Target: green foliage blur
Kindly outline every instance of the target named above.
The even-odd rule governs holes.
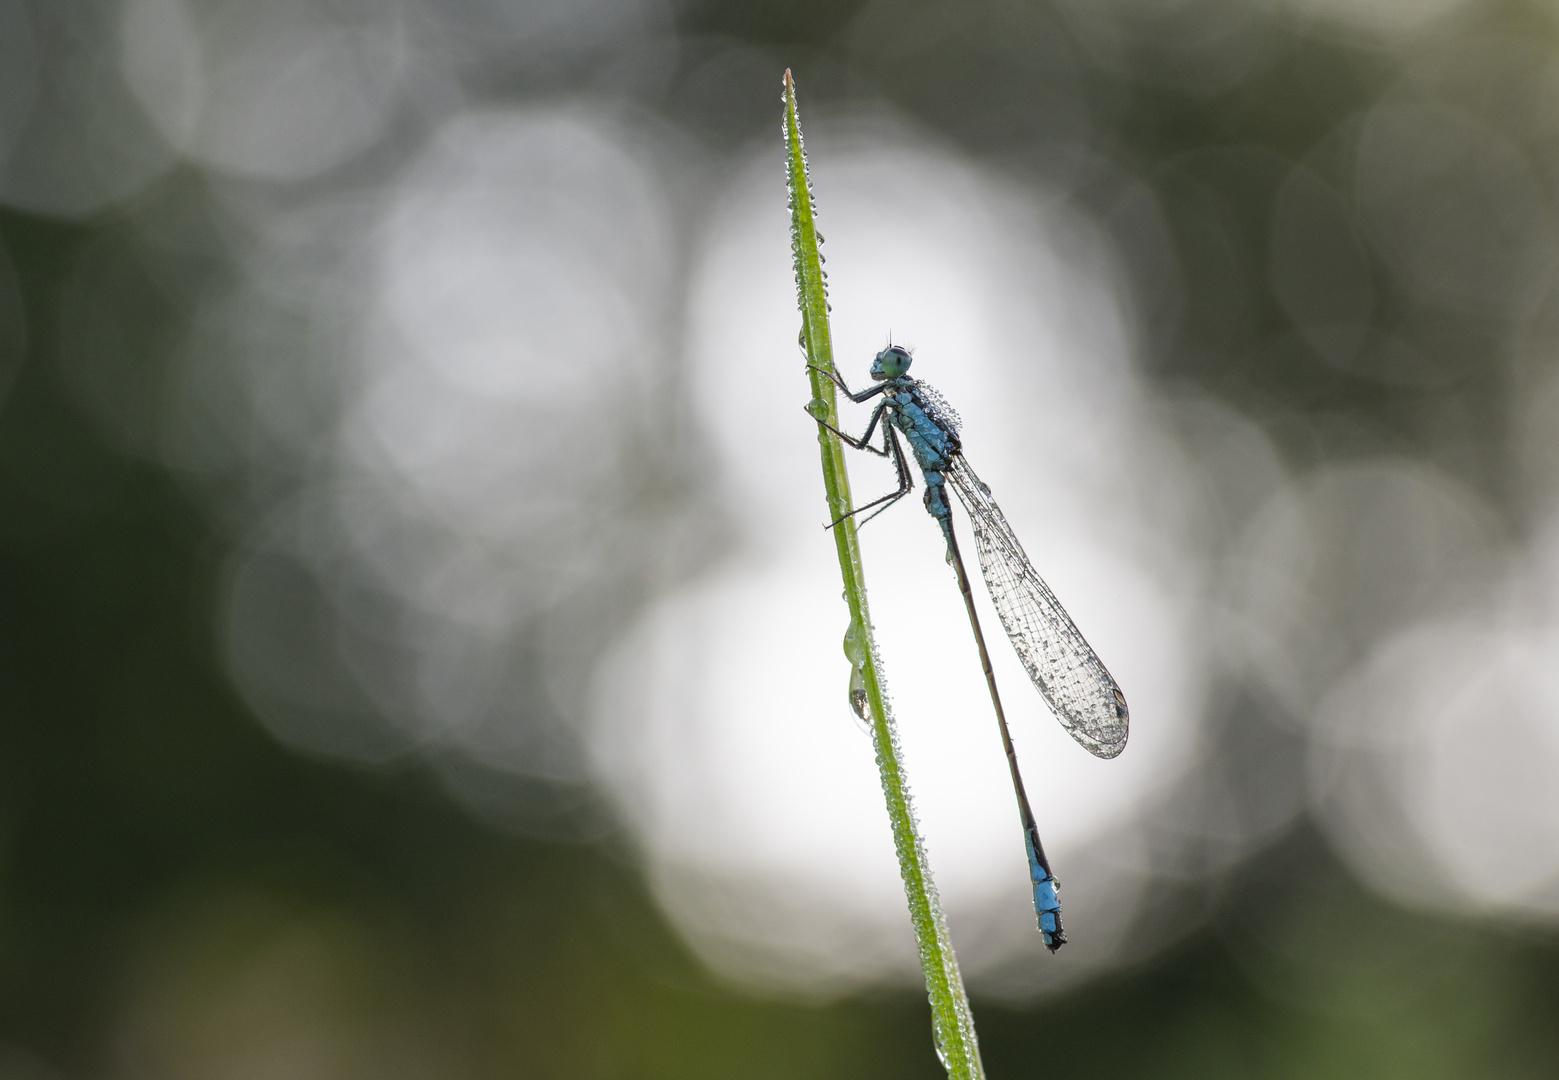
[[[88,418],[61,367],[81,268],[108,265],[121,355],[150,382],[193,318],[179,281],[217,282],[231,270],[216,253],[168,261],[112,207],[77,221],[0,208],[0,237],[13,265],[27,331],[0,418],[0,1079],[653,1078],[938,1077],[923,995],[912,988],[818,1005],[748,997],[705,974],[660,919],[630,860],[611,840],[533,839],[474,822],[418,763],[366,769],[313,759],[282,747],[251,717],[223,671],[216,605],[233,538],[172,471],[126,451]],[[1390,386],[1302,353],[1246,350],[1285,318],[1259,270],[1277,178],[1249,148],[1296,160],[1395,77],[1389,52],[1287,24],[1261,40],[1272,54],[1202,85],[1155,74],[1164,56],[1141,44],[1092,61],[1062,13],[1041,9],[1048,35],[1004,36],[999,22],[1029,3],[902,3],[685,3],[674,13],[680,58],[647,103],[719,148],[767,138],[775,148],[775,213],[783,210],[777,119],[780,71],[795,69],[812,116],[865,96],[886,101],[969,153],[1036,182],[1075,175],[1078,162],[1049,154],[1069,118],[1056,86],[1108,119],[1115,156],[1136,161],[1187,238],[1208,234],[1187,175],[1221,196],[1220,228],[1247,250],[1207,249],[1185,266],[1185,316],[1152,349],[1155,380],[1192,384],[1263,416],[1290,417],[1288,453],[1321,454],[1324,432],[1345,428],[1445,463],[1497,503],[1509,496],[1495,397],[1505,392],[1503,369],[1478,357],[1493,332],[1478,312],[1445,323],[1461,367],[1442,385]],[[1552,932],[1415,914],[1370,896],[1302,819],[1227,877],[1170,879],[1147,934],[1181,917],[1200,928],[1144,964],[1026,1008],[973,1000],[984,1059],[991,1077],[1539,1079],[1559,1074],[1559,944]],[[1473,6],[1436,30],[1447,46],[1495,30],[1532,36],[1559,58],[1559,34],[1549,14],[1516,4]],[[177,169],[141,198],[198,202],[210,196],[190,168]],[[1082,182],[1077,197],[1107,220],[1118,191]],[[715,92],[710,57],[748,57]],[[1443,442],[1440,419],[1454,412],[1456,440]]]

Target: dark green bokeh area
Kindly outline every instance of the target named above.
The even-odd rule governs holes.
[[[376,769],[313,759],[283,747],[252,716],[224,670],[221,598],[236,536],[186,477],[107,433],[62,362],[62,340],[88,323],[114,341],[129,384],[155,385],[173,343],[187,341],[197,315],[189,300],[234,272],[217,244],[170,250],[135,230],[136,207],[112,206],[77,221],[0,208],[0,234],[24,305],[25,349],[0,412],[0,1080],[190,1080],[903,1078],[940,1076],[923,996],[910,988],[812,1005],[752,997],[707,975],[662,919],[619,836],[531,839],[477,822],[413,754]],[[1430,314],[1376,269],[1374,319],[1433,341],[1444,378],[1405,385],[1340,366],[1295,343],[1265,270],[1280,163],[1299,160],[1399,77],[1389,50],[1288,21],[1253,38],[1230,30],[1219,49],[1258,49],[1250,62],[1219,66],[1153,43],[1193,27],[1145,29],[1112,51],[1085,40],[1064,8],[995,4],[747,5],[684,3],[667,31],[680,50],[664,79],[627,92],[718,154],[766,138],[774,145],[775,213],[782,214],[778,79],[792,66],[810,118],[865,102],[893,107],[973,157],[1036,189],[1063,189],[1113,232],[1128,280],[1140,283],[1146,376],[1162,387],[1192,386],[1262,419],[1295,468],[1378,446],[1437,463],[1526,528],[1506,439],[1510,325],[1488,307]],[[1196,927],[1144,962],[1025,1008],[973,998],[985,1065],[992,1078],[1537,1080],[1559,1074],[1559,946],[1550,927],[1426,915],[1387,904],[1355,881],[1303,816],[1226,874],[1174,877],[1141,934]],[[1141,261],[1122,179],[1127,167],[1156,193],[1182,256],[1176,318],[1155,318],[1154,267]],[[1559,32],[1542,12],[1509,3],[1434,30],[1445,49],[1493,34],[1527,36],[1559,58]],[[493,97],[599,92],[600,70],[502,70],[483,71]],[[1260,707],[1234,704],[1217,718],[1221,731],[1255,730],[1256,755],[1289,746]],[[193,166],[180,165],[139,198],[199,205],[210,197]],[[82,312],[83,275],[109,304]]]

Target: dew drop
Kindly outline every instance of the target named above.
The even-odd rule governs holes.
[[[858,623],[853,619],[847,628],[842,642],[844,654],[851,663],[853,667],[859,669],[864,666],[864,657]]]
[[[853,669],[849,683],[848,698],[851,709],[862,723],[863,730],[869,730],[871,719],[869,702],[864,680],[864,675],[860,669]]]
[[[865,653],[863,638],[858,623],[852,619],[842,641],[844,653],[851,666],[851,672],[848,689],[848,700],[852,710],[860,721],[863,731],[868,731],[871,721],[869,703],[864,677]]]

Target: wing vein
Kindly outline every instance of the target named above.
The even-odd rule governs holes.
[[[1129,729],[1129,713],[1120,688],[1031,563],[989,491],[959,453],[947,475],[971,520],[983,577],[999,617],[1025,669],[1063,727],[1090,752],[1102,758],[1113,758],[1125,748]]]

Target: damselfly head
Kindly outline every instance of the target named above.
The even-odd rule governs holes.
[[[899,345],[890,345],[877,354],[870,370],[871,377],[876,380],[882,380],[896,378],[905,374],[910,366],[912,358],[908,350]]]

